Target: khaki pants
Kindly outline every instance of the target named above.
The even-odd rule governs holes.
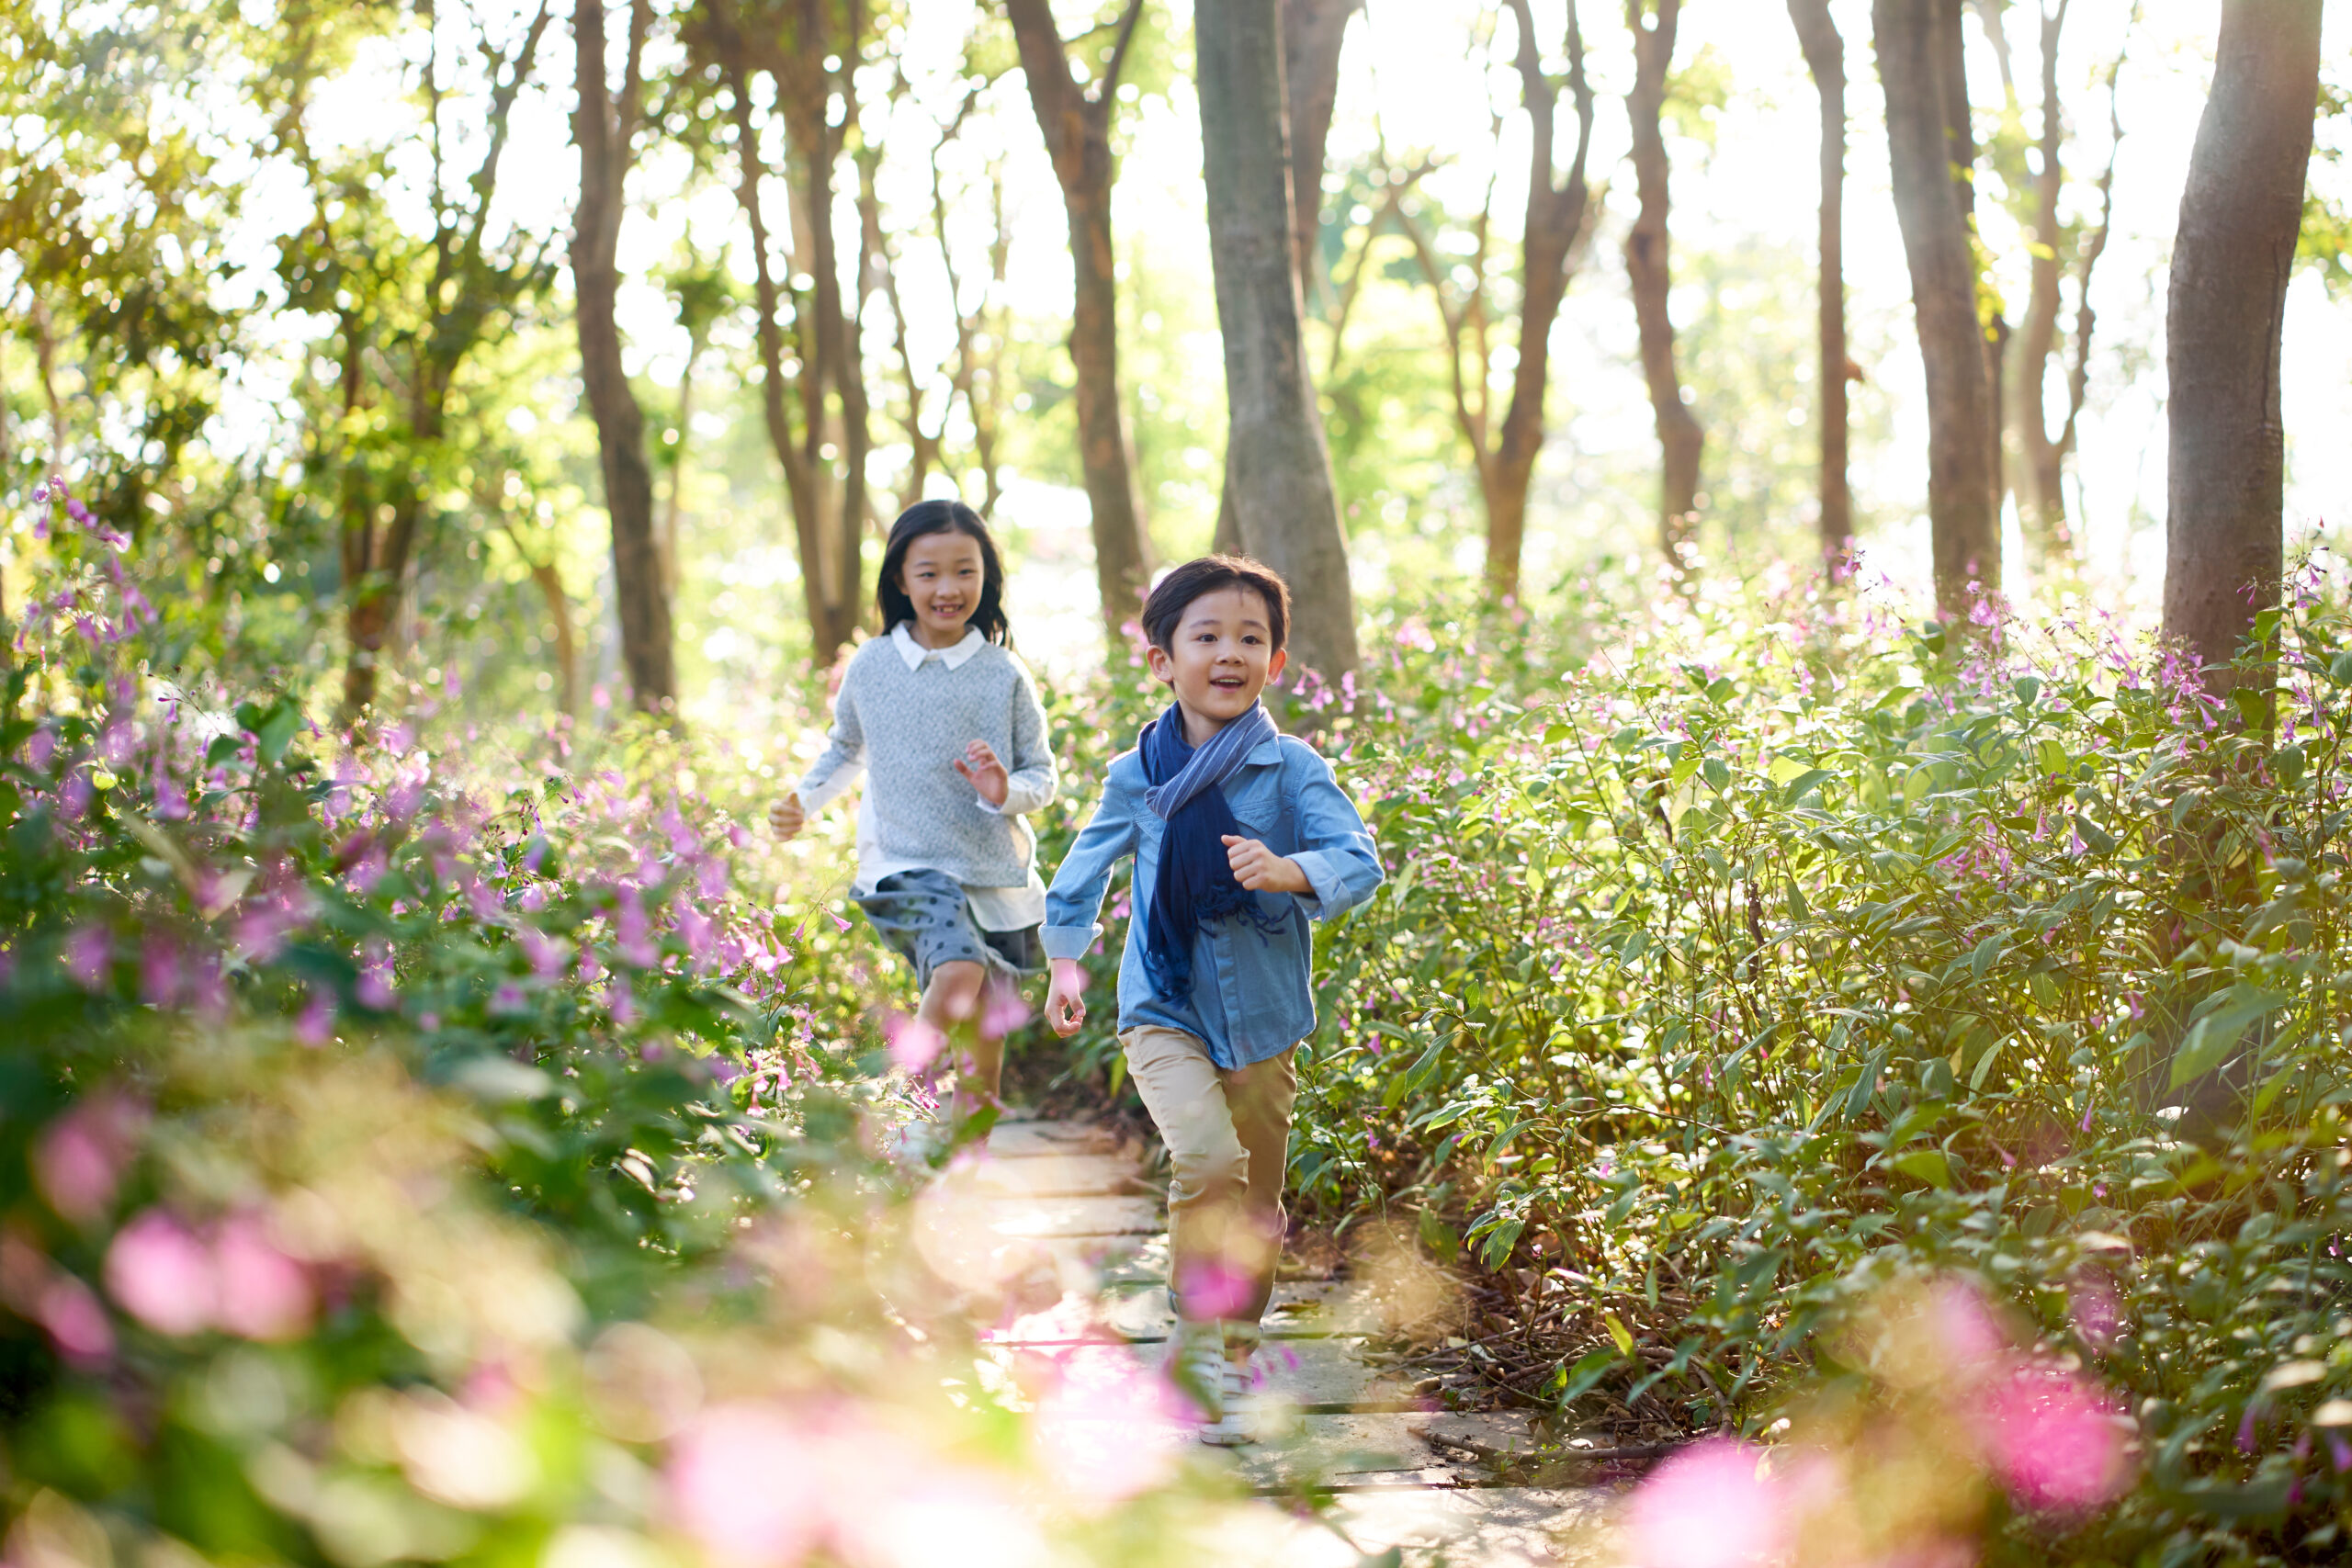
[[[1296,1083],[1292,1051],[1231,1071],[1216,1066],[1200,1040],[1181,1031],[1146,1024],[1121,1035],[1130,1075],[1169,1151],[1173,1172],[1169,1195],[1170,1220],[1170,1295],[1179,1317],[1190,1321],[1229,1320],[1256,1324],[1270,1299],[1287,1221],[1283,1199]]]

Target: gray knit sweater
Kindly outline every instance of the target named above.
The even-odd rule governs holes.
[[[1042,707],[1030,674],[1015,656],[973,631],[949,649],[925,649],[902,626],[866,643],[852,657],[836,700],[829,744],[797,786],[804,810],[813,813],[849,788],[862,773],[871,774],[859,808],[859,867],[853,891],[862,895],[892,873],[923,868],[943,872],[965,886],[983,929],[1013,929],[1043,919],[1044,887],[1034,868],[1035,837],[1020,817],[1050,802],[1057,788],[1057,772]],[[990,807],[952,767],[972,739],[986,740],[1009,771],[1010,785],[1003,807]]]

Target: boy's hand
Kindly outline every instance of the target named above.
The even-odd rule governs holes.
[[[1263,842],[1228,834],[1220,840],[1227,848],[1229,866],[1237,882],[1246,890],[1312,895],[1312,885],[1302,869],[1293,860],[1274,854]]]
[[[970,784],[991,807],[1002,807],[1009,794],[1009,772],[986,741],[977,739],[970,742],[964,758],[955,760],[952,764],[956,772]]]
[[[1086,1010],[1080,998],[1089,978],[1080,962],[1069,959],[1056,959],[1051,962],[1051,981],[1046,1006],[1046,1019],[1058,1036],[1068,1037],[1084,1022]]]
[[[771,828],[782,838],[788,840],[803,829],[806,820],[805,813],[797,793],[790,793],[771,806],[768,818]]]

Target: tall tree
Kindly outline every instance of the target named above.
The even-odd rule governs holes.
[[[2217,687],[2233,683],[2230,667],[2259,609],[2276,602],[2282,570],[2284,444],[2279,376],[2286,295],[2296,254],[2318,94],[2323,0],[2223,0],[2212,85],[2194,141],[2174,250],[2167,306],[2168,506],[2164,631],[2183,642]],[[2267,690],[2267,670],[2253,679]]]
[[[1229,417],[1227,475],[1243,547],[1283,575],[1295,595],[1291,640],[1294,661],[1332,682],[1354,669],[1358,659],[1349,566],[1322,423],[1305,355],[1283,75],[1283,38],[1276,0],[1198,0],[1195,28],[1212,262],[1224,350]]]
[[[1281,0],[1284,63],[1284,111],[1291,139],[1294,244],[1303,306],[1309,307],[1325,292],[1321,266],[1321,197],[1329,128],[1335,108],[1340,66],[1348,25],[1365,0]],[[1215,550],[1230,554],[1242,548],[1228,457],[1213,544]]]
[[[1973,589],[1995,592],[2000,586],[1996,410],[1980,300],[1973,193],[1974,143],[1966,97],[1962,53],[1962,0],[1873,0],[1873,41],[1885,98],[1894,196],[1912,285],[1917,327],[1925,368],[1929,419],[1928,493],[1937,604],[1948,618],[1966,614]]]
[[[792,510],[815,662],[826,665],[856,630],[864,607],[861,547],[869,506],[865,468],[872,441],[862,360],[862,309],[872,273],[860,256],[854,297],[845,302],[834,222],[838,164],[859,127],[856,72],[872,27],[864,0],[706,0],[686,32],[697,58],[714,67],[723,87],[739,172],[737,195],[751,231],[763,419],[784,473]],[[778,256],[763,188],[767,176],[752,79],[767,74],[784,134],[783,182],[787,197],[786,280],[777,279]]]
[[[1076,288],[1069,343],[1075,378],[1080,463],[1090,502],[1098,581],[1107,631],[1114,647],[1148,588],[1153,558],[1138,489],[1133,447],[1119,382],[1116,264],[1111,227],[1111,197],[1115,166],[1108,135],[1117,91],[1141,17],[1144,0],[1129,0],[1091,91],[1082,84],[1054,20],[1050,0],[1007,0],[1006,6],[1033,107],[1065,202]]]
[[[1635,45],[1635,74],[1627,100],[1638,197],[1638,213],[1624,243],[1628,272],[1637,319],[1640,354],[1661,452],[1659,520],[1661,550],[1671,564],[1694,529],[1705,434],[1685,400],[1676,356],[1676,336],[1670,311],[1670,165],[1661,123],[1679,27],[1681,0],[1627,0],[1627,17]]]
[[[423,190],[432,227],[428,237],[410,236],[392,220],[379,193],[390,165],[381,152],[330,166],[312,146],[306,126],[319,39],[331,38],[347,7],[289,7],[289,56],[298,62],[274,111],[279,138],[311,186],[312,220],[279,243],[278,272],[291,304],[335,321],[336,423],[317,445],[315,469],[334,473],[348,645],[343,708],[353,718],[375,704],[379,662],[392,643],[422,527],[434,513],[435,491],[455,464],[446,441],[459,374],[549,281],[551,238],[518,233],[493,243],[493,213],[515,100],[537,66],[538,48],[553,14],[544,0],[514,34],[513,11],[469,11],[481,78],[479,93],[453,91],[451,81],[463,67],[446,51],[441,27],[430,26],[417,86],[429,135]],[[452,167],[452,153],[469,145],[481,149],[470,168]],[[479,135],[459,135],[459,120],[470,119]]]
[[[1320,291],[1322,182],[1346,31],[1354,15],[1363,9],[1366,0],[1281,0],[1284,66],[1285,109],[1291,139],[1293,219],[1302,299],[1312,302]]]
[[[1828,0],[1788,0],[1790,14],[1818,96],[1820,107],[1819,302],[1817,394],[1820,418],[1819,544],[1826,561],[1835,560],[1847,549],[1853,532],[1849,472],[1849,354],[1842,264],[1842,218],[1847,127],[1845,44],[1830,13]]]
[[[1411,211],[1392,195],[1395,213],[1433,291],[1446,337],[1453,405],[1457,427],[1472,453],[1487,522],[1486,574],[1492,593],[1508,598],[1519,592],[1528,499],[1534,467],[1544,443],[1551,333],[1589,235],[1595,209],[1587,167],[1597,112],[1575,0],[1566,14],[1566,83],[1544,73],[1529,0],[1507,0],[1517,28],[1514,61],[1531,134],[1531,163],[1522,223],[1515,361],[1509,372],[1511,390],[1498,426],[1493,419],[1493,318],[1499,312],[1488,288],[1487,261],[1492,229],[1493,181],[1487,185],[1487,206],[1471,224],[1471,253],[1458,269],[1442,263],[1431,237]],[[1555,171],[1559,93],[1566,85],[1577,121],[1577,140],[1564,176]],[[1391,193],[1406,189],[1408,179],[1391,173]],[[1498,108],[1494,122],[1498,143],[1505,123]]]
[[[571,123],[581,159],[580,190],[571,249],[583,384],[597,434],[612,550],[622,656],[635,705],[649,714],[674,710],[676,695],[671,610],[666,576],[654,528],[651,473],[645,447],[643,416],[624,368],[616,307],[618,284],[616,248],[643,91],[642,59],[652,15],[650,0],[631,0],[620,87],[609,89],[605,0],[576,0],[573,17],[577,97]]]
[[[2062,489],[2065,464],[2073,453],[2087,389],[2088,359],[2096,317],[2090,303],[2090,284],[2110,231],[2116,158],[2123,132],[2118,93],[2123,56],[2120,51],[2107,73],[2110,130],[2108,162],[2098,182],[2099,215],[2087,228],[2062,218],[2067,136],[2059,83],[2059,50],[2071,0],[2041,0],[2039,19],[2041,105],[2035,149],[2038,164],[2018,193],[2030,206],[2020,215],[2031,237],[2030,281],[2026,313],[2011,349],[2013,392],[2005,400],[2018,445],[2016,483],[2026,542],[2039,568],[2072,560],[2075,547]],[[2077,296],[2060,428],[2053,435],[2047,380],[2051,360],[2060,346],[2064,286],[2070,272]]]

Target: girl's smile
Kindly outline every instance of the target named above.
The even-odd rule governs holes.
[[[961,640],[980,600],[984,579],[984,563],[979,541],[959,531],[948,530],[920,536],[908,547],[899,582],[915,612],[914,636],[927,648],[950,649]]]

